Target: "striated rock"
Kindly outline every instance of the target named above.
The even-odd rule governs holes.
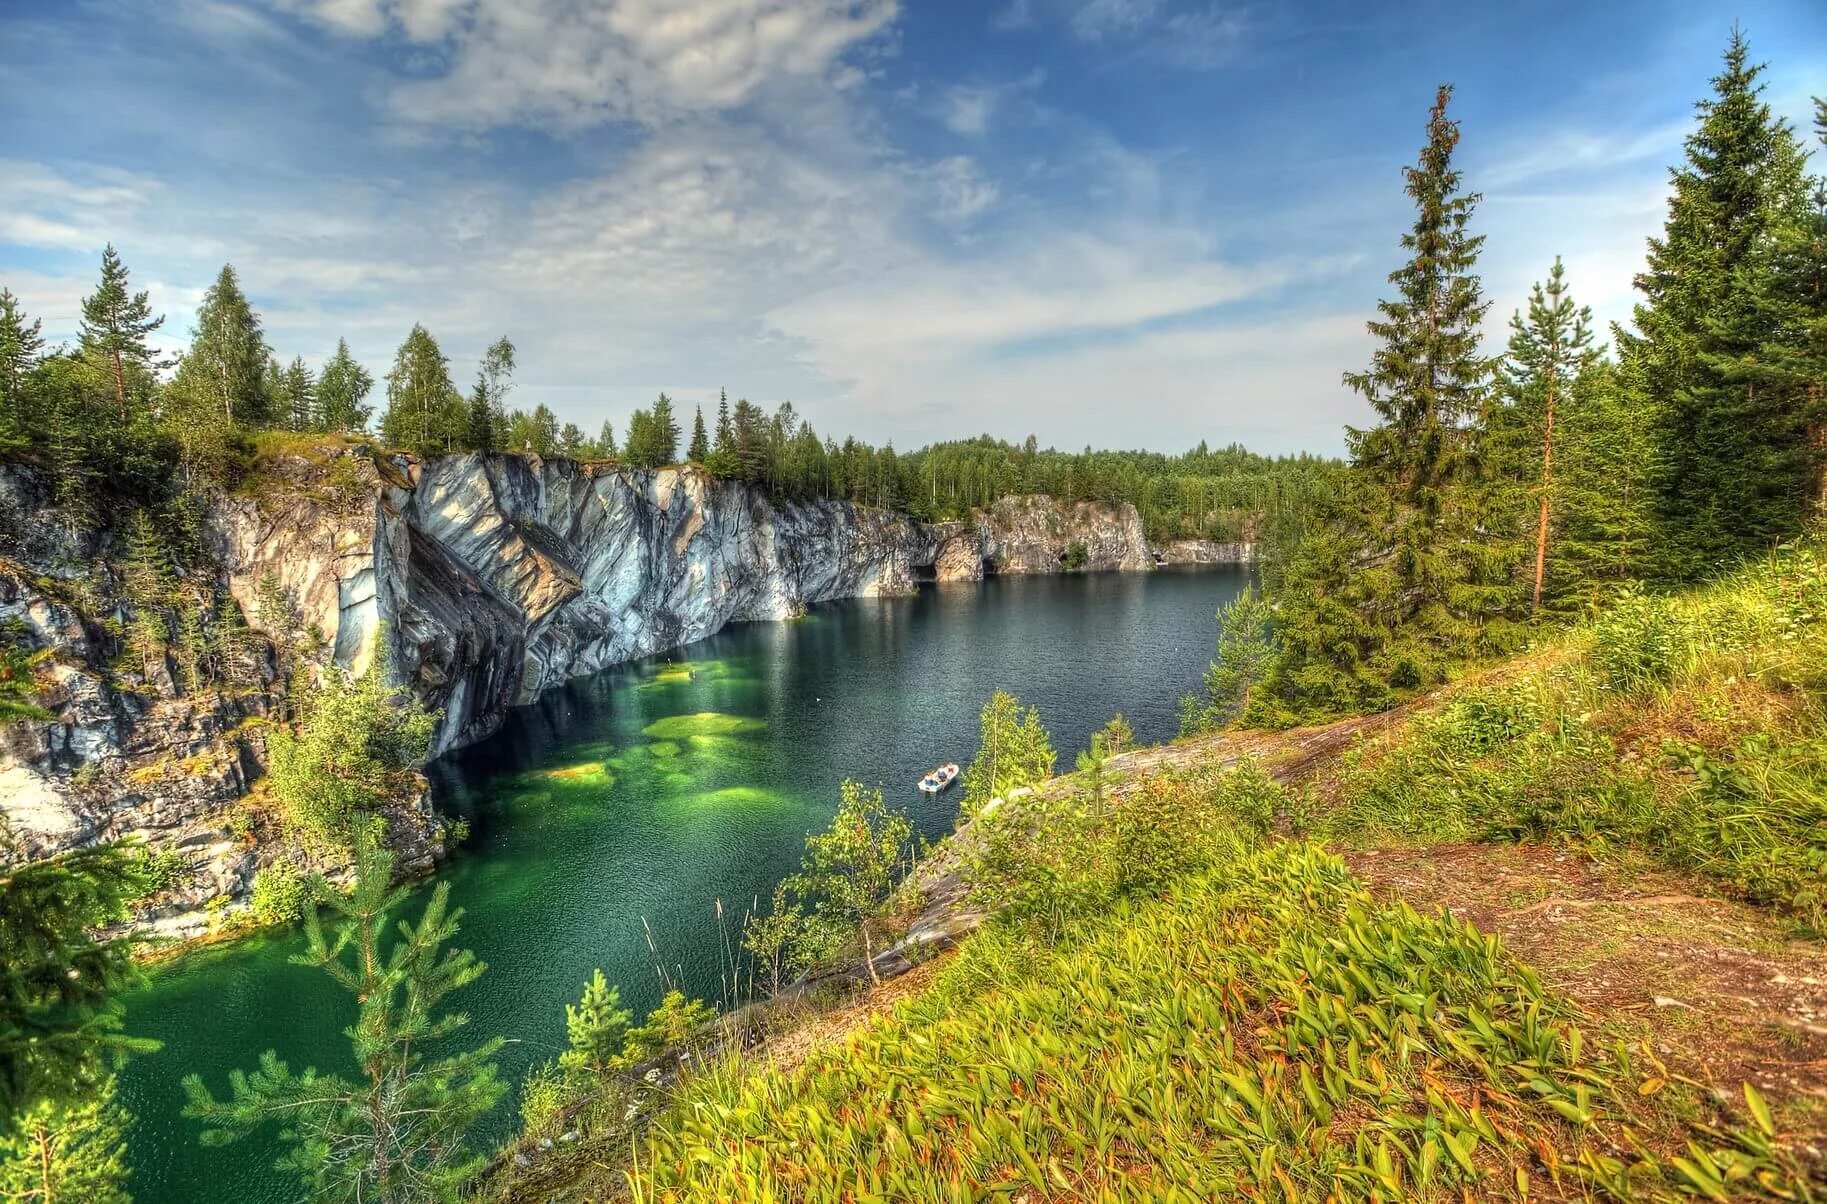
[[[1156,549],[1157,560],[1164,565],[1208,565],[1253,563],[1255,559],[1255,545],[1250,541],[1233,542],[1194,539],[1168,542]]]
[[[509,709],[568,679],[709,636],[733,621],[786,619],[826,599],[910,593],[920,580],[979,580],[987,573],[1058,573],[1076,546],[1087,570],[1149,570],[1155,565],[1134,507],[1088,502],[1065,508],[1044,497],[1010,497],[962,522],[927,525],[895,513],[838,502],[778,503],[757,489],[685,468],[633,472],[557,459],[469,454],[423,460],[328,443],[264,465],[243,492],[216,498],[205,533],[227,589],[256,628],[261,580],[269,575],[294,599],[308,644],[323,658],[358,673],[384,653],[395,676],[441,712],[434,753],[492,733]],[[0,812],[22,855],[35,857],[102,840],[136,837],[180,864],[175,883],[138,918],[145,930],[192,936],[214,915],[244,906],[256,872],[278,859],[334,873],[345,869],[288,840],[249,794],[265,765],[267,716],[277,703],[272,662],[252,687],[182,691],[170,664],[120,673],[118,631],[126,613],[110,591],[120,532],[81,533],[57,514],[47,482],[29,469],[0,464],[0,621],[18,620],[31,647],[50,651],[39,680],[52,719],[0,729]],[[423,795],[386,818],[403,869],[424,872],[444,856],[444,827]]]

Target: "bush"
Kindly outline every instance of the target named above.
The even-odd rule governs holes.
[[[286,925],[298,920],[311,900],[311,888],[309,882],[291,862],[282,860],[257,870],[252,883],[250,911],[255,921],[262,926]]]

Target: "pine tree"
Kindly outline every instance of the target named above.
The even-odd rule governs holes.
[[[282,374],[281,388],[286,421],[290,430],[302,432],[317,429],[318,402],[316,397],[317,381],[301,357],[296,357]]]
[[[1805,220],[1807,201],[1802,151],[1791,130],[1762,99],[1761,66],[1750,64],[1747,42],[1735,28],[1710,96],[1699,103],[1697,129],[1686,139],[1684,163],[1671,172],[1672,193],[1663,235],[1650,240],[1647,269],[1635,281],[1644,298],[1634,313],[1637,336],[1623,344],[1656,415],[1660,476],[1657,489],[1658,549],[1664,576],[1689,580],[1798,531],[1806,515],[1813,468],[1807,455],[1805,402],[1790,389],[1764,387],[1761,365],[1769,335],[1765,298],[1771,287],[1778,231]]]
[[[109,367],[121,421],[134,417],[128,401],[134,370],[147,371],[159,366],[145,340],[164,323],[164,316],[152,317],[146,290],[134,293],[130,290],[129,273],[111,243],[104,248],[100,282],[96,291],[83,300],[79,343],[84,354]]]
[[[466,1147],[466,1135],[506,1092],[493,1060],[503,1044],[497,1037],[468,1050],[449,1052],[448,1041],[468,1020],[466,1015],[435,1010],[449,995],[476,980],[486,968],[470,951],[444,947],[457,932],[462,910],[449,908],[449,883],[438,883],[417,925],[402,922],[394,933],[387,922],[411,892],[392,885],[393,859],[366,824],[357,840],[355,890],[346,896],[320,879],[313,880],[314,902],[341,918],[333,937],[326,937],[317,905],[303,909],[309,952],[292,960],[321,968],[357,999],[357,1017],[349,1032],[361,1078],[293,1071],[270,1050],[256,1071],[232,1073],[228,1099],[218,1100],[195,1073],[185,1079],[186,1115],[205,1122],[204,1145],[224,1145],[246,1136],[270,1120],[278,1122],[288,1150],[281,1164],[304,1178],[314,1199],[379,1204],[416,1204],[449,1198],[486,1160]]]
[[[76,1084],[76,1090],[59,1097],[38,1099],[0,1131],[0,1200],[49,1204],[59,1201],[84,1204],[128,1204],[126,1152],[127,1113],[115,1102],[116,1087],[111,1077],[94,1084]]]
[[[17,446],[33,426],[36,416],[28,402],[28,383],[41,358],[43,346],[40,320],[34,319],[28,322],[16,296],[6,289],[0,289],[0,451],[8,445]]]
[[[980,712],[980,745],[978,754],[964,774],[965,793],[961,806],[961,816],[973,816],[994,798],[1006,797],[1010,791],[1045,781],[1052,775],[1057,756],[1036,708],[1028,708],[1024,714],[1019,699],[1005,691],[995,691]]]
[[[234,266],[226,263],[205,295],[197,316],[191,345],[180,364],[175,385],[193,398],[206,399],[227,426],[249,428],[272,422],[282,399],[274,393],[270,371],[271,357],[260,318],[241,289]]]
[[[1512,316],[1508,353],[1500,371],[1507,405],[1502,425],[1519,437],[1513,441],[1529,448],[1514,447],[1512,455],[1529,454],[1538,468],[1531,611],[1540,614],[1547,574],[1551,516],[1561,508],[1554,478],[1557,410],[1578,379],[1598,358],[1592,342],[1590,309],[1576,306],[1567,288],[1561,259],[1556,257],[1546,284],[1533,285],[1526,320],[1520,311]],[[1519,464],[1515,476],[1525,477]]]
[[[387,408],[381,420],[381,440],[426,456],[446,451],[462,441],[468,421],[468,412],[459,399],[448,375],[448,362],[434,338],[421,325],[415,325],[397,352],[395,363],[387,378]]]
[[[325,363],[317,382],[318,427],[326,432],[357,433],[365,431],[372,410],[363,404],[374,383],[372,377],[361,364],[354,359],[345,339],[339,339],[335,354]]]
[[[694,418],[693,431],[688,452],[688,459],[696,464],[703,465],[710,455],[709,443],[701,406],[696,408]]]
[[[633,1014],[621,1007],[619,989],[608,983],[599,967],[585,987],[579,1004],[566,1006],[566,1025],[569,1048],[560,1057],[560,1068],[571,1071],[585,1071],[599,1078],[604,1077],[619,1066]]]
[[[1181,703],[1181,733],[1187,735],[1224,727],[1244,716],[1249,710],[1255,689],[1267,675],[1280,650],[1274,627],[1272,608],[1254,586],[1248,586],[1218,610],[1219,635],[1216,658],[1210,663],[1204,676],[1207,697],[1203,700],[1190,696]]]
[[[94,846],[44,860],[6,864],[0,875],[0,1118],[17,1115],[40,1100],[69,1101],[81,1093],[71,1088],[97,1079],[105,1063],[156,1048],[158,1043],[124,1035],[121,994],[142,979],[128,939],[97,937],[98,931],[127,919],[131,902],[148,891],[145,859],[122,844]]]

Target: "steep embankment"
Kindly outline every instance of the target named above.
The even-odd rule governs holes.
[[[755,488],[686,468],[640,471],[530,457],[463,455],[423,460],[325,441],[264,458],[242,490],[215,500],[200,533],[214,563],[191,565],[171,590],[190,609],[225,589],[251,624],[261,623],[260,594],[276,585],[295,606],[296,630],[263,634],[316,648],[315,658],[358,672],[384,651],[395,675],[441,714],[432,745],[438,753],[487,736],[510,708],[576,676],[709,636],[732,621],[785,619],[828,599],[911,592],[920,580],[977,579],[987,572],[1060,572],[1076,547],[1086,569],[1146,570],[1154,565],[1133,507],[1059,506],[1044,498],[1012,498],[964,523],[928,527],[899,514],[840,502],[781,503]],[[46,479],[28,469],[0,466],[0,622],[17,621],[28,646],[49,654],[38,673],[50,721],[15,724],[0,735],[0,808],[28,856],[135,834],[170,857],[172,884],[154,911],[164,929],[189,932],[203,925],[203,908],[246,897],[256,870],[276,859],[312,861],[261,809],[241,806],[265,761],[265,730],[281,704],[276,658],[262,643],[252,669],[233,687],[180,672],[173,653],[124,667],[122,637],[136,617],[120,577],[128,532],[113,526],[85,530],[66,520]],[[404,866],[424,870],[443,855],[443,829],[422,796],[389,820]],[[207,644],[221,629],[205,623],[196,639]]]

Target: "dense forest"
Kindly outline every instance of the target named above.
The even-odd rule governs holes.
[[[433,335],[415,326],[386,377],[379,443],[424,454],[509,449],[661,466],[685,459],[792,499],[831,496],[950,518],[1013,490],[1135,502],[1155,534],[1234,537],[1266,522],[1277,554],[1254,591],[1230,608],[1206,697],[1188,702],[1188,731],[1378,711],[1602,605],[1651,652],[1674,619],[1647,598],[1741,565],[1805,534],[1827,495],[1827,181],[1809,174],[1806,144],[1768,105],[1743,38],[1735,34],[1672,176],[1666,227],[1649,245],[1635,318],[1604,347],[1558,262],[1551,265],[1492,356],[1474,223],[1479,198],[1457,167],[1460,133],[1441,87],[1405,184],[1416,214],[1376,318],[1372,360],[1344,380],[1367,404],[1374,424],[1348,432],[1349,464],[1201,448],[1183,455],[1045,451],[986,438],[909,452],[820,438],[786,405],[769,415],[742,400],[685,423],[667,396],[591,438],[546,410],[509,408],[515,350],[506,338],[488,348],[470,394],[459,392]],[[275,1058],[231,1079],[226,1096],[193,1078],[189,1112],[219,1142],[283,1117],[288,1161],[316,1199],[449,1199],[483,1164],[465,1134],[506,1092],[491,1062],[498,1040],[469,1041],[444,999],[484,970],[449,942],[459,930],[441,887],[385,949],[379,937],[405,901],[364,819],[424,753],[427,719],[384,681],[384,666],[353,682],[329,668],[274,744],[275,782],[357,855],[353,893],[311,883],[302,901],[311,961],[349,988],[357,1009],[350,1078],[297,1074]],[[233,267],[224,267],[197,314],[190,348],[174,365],[158,360],[147,341],[162,322],[110,246],[76,346],[51,350],[11,292],[0,292],[0,452],[47,468],[66,522],[94,526],[134,513],[122,569],[129,647],[186,648],[203,673],[232,674],[245,657],[232,604],[195,573],[201,498],[256,471],[260,445],[300,433],[367,435],[375,382],[343,345],[320,369],[274,356]],[[127,942],[100,938],[157,873],[135,850],[111,846],[33,864],[7,862],[0,891],[0,1196],[125,1200],[124,1112],[113,1100],[111,1068],[138,1051],[117,999],[137,973]],[[1340,923],[1389,947],[1360,977],[1415,960],[1484,967],[1491,952],[1470,930],[1355,897],[1309,916],[1301,907],[1348,892],[1340,869],[1313,852],[1244,857],[1230,833],[1268,834],[1282,799],[1259,781],[1230,782],[1200,813],[1167,793],[1096,832],[1141,921],[1162,926],[1159,942],[1116,929],[1098,939],[1146,955],[1128,968],[1153,998],[1182,998],[1153,977],[1181,960],[1157,955],[1230,924],[1255,940],[1226,1008],[1266,981],[1291,993],[1262,1016],[1301,1015],[1317,965],[1344,955]],[[857,940],[870,951],[909,833],[877,792],[849,783],[830,831],[808,837],[803,868],[748,934],[750,951],[795,970]],[[1534,1028],[1543,1005],[1505,978],[1490,1005],[1403,1007],[1451,1030],[1453,1056],[1508,1123],[1538,1101],[1508,1098],[1510,1069],[1581,1127],[1595,1114],[1577,1038]],[[705,1005],[673,995],[639,1025],[599,975],[567,1012],[567,1045],[522,1096],[532,1137],[584,1098],[613,1086],[701,1032]],[[966,778],[970,803],[1048,779],[1056,758],[1037,717],[999,696],[984,713],[984,750]],[[1046,859],[1074,839],[1003,846],[986,877],[1002,902],[1058,929],[1070,919]],[[1239,867],[1196,923],[1152,907],[1176,858]],[[31,655],[0,652],[0,721],[38,717]],[[1561,1129],[1523,1127],[1485,1139],[1519,1167]],[[687,1179],[726,1156],[715,1140],[704,1151],[651,1159],[650,1176]],[[1324,1168],[1369,1192],[1390,1176],[1361,1148],[1353,1165]],[[1127,735],[1115,724],[1079,762],[1093,782]],[[1475,1182],[1476,1115],[1445,1145]],[[1356,1017],[1358,995],[1342,970],[1325,1006]],[[1011,944],[1005,971],[1023,980],[1047,960]],[[1084,1012],[1038,986],[1001,1000]],[[845,1158],[909,1143],[898,1131],[844,1146]],[[1378,1055],[1360,1064],[1352,1036],[1351,1082],[1386,1073]],[[1448,784],[1409,801],[1418,816],[1452,794]],[[887,1114],[873,1104],[840,1109],[844,1125]],[[1520,1035],[1485,1036],[1500,1004]],[[982,1135],[1016,1128],[985,1104]],[[1389,1074],[1410,1075],[1415,1060],[1391,1051]],[[1827,143],[1827,102],[1816,101],[1816,138]],[[1295,965],[1285,933],[1317,952]],[[886,1072],[847,1079],[858,1092],[887,1080]],[[1305,1079],[1314,1114],[1332,1109]],[[1246,902],[1270,919],[1236,921]],[[1416,1081],[1412,1097],[1452,1091]],[[1498,813],[1513,828],[1546,821]],[[990,1018],[962,1038],[998,1033]],[[725,1115],[766,1111],[739,1100]]]

